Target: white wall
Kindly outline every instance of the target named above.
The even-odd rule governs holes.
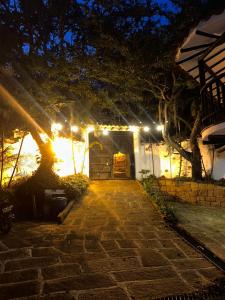
[[[141,178],[140,170],[149,170],[151,175],[152,174],[158,177],[163,176],[167,178],[173,178],[179,176],[180,172],[180,176],[191,177],[191,165],[188,161],[181,157],[179,153],[175,149],[171,152],[165,143],[153,144],[140,144],[139,134],[135,132],[134,144],[135,156],[136,178],[139,179]],[[203,145],[201,140],[199,140],[199,144],[203,160],[204,165],[203,172],[203,176],[205,176],[204,168],[209,176],[212,172],[212,178],[218,180],[225,177],[225,152],[220,154],[215,151],[213,149],[214,146],[210,145]],[[181,144],[187,151],[189,148],[189,141],[185,141]],[[214,151],[214,165],[213,162],[213,151]],[[181,172],[180,169],[180,163],[181,165]],[[213,170],[211,169],[213,164]]]

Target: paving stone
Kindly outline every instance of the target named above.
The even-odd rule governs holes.
[[[107,254],[111,257],[133,257],[137,255],[134,249],[117,249],[119,250],[108,251]]]
[[[179,259],[186,258],[186,257],[183,252],[176,247],[172,248],[168,248],[160,249],[158,251],[168,258],[168,259],[172,260],[175,259]]]
[[[208,261],[202,258],[197,258],[193,259],[185,259],[173,260],[172,262],[178,269],[182,270],[193,269],[197,269],[208,268],[212,266]]]
[[[169,260],[165,259],[161,254],[151,249],[147,249],[149,248],[145,249],[140,249],[138,250],[140,254],[143,266],[146,267],[153,267],[169,265],[170,264]]]
[[[160,242],[161,246],[161,247],[166,248],[171,248],[175,247],[174,241],[171,239],[159,239],[158,241]]]
[[[14,236],[9,236],[9,237],[2,239],[2,241],[8,248],[12,249],[19,248],[30,247],[32,245],[29,241],[28,243],[27,241]]]
[[[118,288],[114,288],[112,289],[108,289],[99,291],[87,292],[78,296],[78,300],[129,300],[128,296],[125,293],[122,289]]]
[[[93,272],[106,272],[118,270],[130,270],[135,269],[140,267],[140,264],[136,257],[123,257],[118,258],[113,258],[109,259],[95,260],[89,261],[87,262],[88,270],[88,271]]]
[[[23,269],[32,268],[44,267],[48,265],[52,265],[58,262],[58,261],[56,257],[34,257],[32,258],[27,258],[16,260],[12,260],[7,262],[6,261],[5,268],[6,271],[17,270]]]
[[[102,259],[106,258],[106,254],[104,253],[99,253],[93,252],[95,253],[91,253],[73,254],[63,255],[60,257],[62,262],[65,263],[80,263],[85,261],[89,261]]]
[[[15,249],[6,251],[1,251],[0,254],[0,260],[8,260],[13,259],[22,258],[30,256],[29,249],[23,248],[19,249]]]
[[[155,239],[157,237],[155,233],[156,232],[150,231],[145,231],[141,232],[141,234],[142,235],[144,239]]]
[[[58,256],[62,254],[59,250],[52,247],[36,247],[38,248],[34,248],[30,251],[32,251],[32,256],[35,257],[53,256]]]
[[[162,247],[160,242],[156,239],[143,239],[139,240],[135,240],[135,242],[138,246],[140,248],[146,248],[157,249]]]
[[[99,252],[103,251],[103,250],[99,244],[98,240],[85,240],[84,244],[85,248],[87,251],[88,252]]]
[[[44,268],[42,268],[42,273],[43,277],[45,280],[59,278],[73,276],[78,275],[81,273],[81,269],[80,266],[81,265],[69,263],[71,264],[60,264],[51,266]]]
[[[142,300],[149,300],[153,298],[165,297],[171,295],[183,293],[187,293],[187,292],[191,291],[191,288],[186,285],[183,281],[176,277],[174,278],[170,278],[158,280],[154,280],[142,283],[142,282],[135,283],[131,283],[127,285],[128,291],[131,295],[132,300],[133,299]]]
[[[121,233],[117,231],[107,231],[102,233],[102,238],[100,239],[105,240],[122,239],[124,238],[122,234],[123,233]]]
[[[197,271],[193,270],[188,270],[186,271],[180,273],[180,274],[183,279],[187,282],[188,282],[188,284],[197,289],[199,289],[205,285],[209,283],[209,281],[203,278]]]
[[[141,239],[143,238],[141,234],[139,232],[135,231],[122,231],[122,233],[125,239]]]
[[[100,288],[114,286],[115,284],[109,276],[102,274],[84,274],[84,275],[73,277],[64,278],[45,282],[44,287],[44,293],[48,293],[60,291],[79,290],[84,290]]]
[[[120,282],[137,281],[151,280],[155,279],[168,278],[172,278],[177,276],[177,273],[169,266],[165,266],[167,267],[147,268],[137,269],[132,271],[131,273],[130,271],[114,272],[112,274],[114,278],[115,276],[116,281]]]
[[[129,299],[138,300],[161,296],[176,292],[185,292],[192,291],[214,279],[223,275],[194,250],[171,231],[166,225],[136,181],[113,180],[91,182],[89,193],[78,206],[72,209],[64,225],[24,222],[15,223],[11,232],[2,238],[0,245],[0,254],[4,258],[0,264],[0,287],[7,284],[5,288],[9,292],[8,281],[19,290],[16,296],[24,300],[38,300],[43,299],[70,300],[72,295],[78,300],[86,299],[127,300],[127,287],[130,295]],[[217,231],[212,231],[209,237],[225,243],[217,226]],[[39,295],[39,283],[35,284],[37,277],[41,284],[42,296]],[[25,286],[21,284],[33,282],[27,292]],[[22,288],[18,287],[18,282]]]
[[[26,281],[37,280],[38,278],[38,270],[36,269],[28,269],[26,270],[20,270],[18,271],[1,273],[0,276],[0,284],[14,283],[19,282]]]
[[[105,241],[101,241],[101,245],[102,245],[104,249],[108,251],[117,249],[119,248],[117,242],[116,244],[115,240],[107,240]]]
[[[134,242],[133,240],[117,240],[118,243],[121,248],[137,248],[137,246]]]
[[[40,290],[40,282],[36,281],[25,281],[27,282],[16,283],[10,284],[0,285],[0,290],[1,300],[9,299],[13,298],[24,297],[32,295],[38,294]]]
[[[211,280],[215,280],[217,278],[224,277],[225,273],[221,271],[214,267],[209,267],[211,268],[199,269],[198,268],[198,272],[207,279]]]

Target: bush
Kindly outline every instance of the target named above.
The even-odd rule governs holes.
[[[35,195],[36,208],[38,216],[42,217],[43,213],[43,206],[45,202],[45,195],[44,193],[45,189],[61,189],[65,190],[66,195],[70,201],[73,199],[78,200],[87,189],[88,185],[88,178],[85,176],[80,174],[68,176],[61,178],[53,172],[51,172],[44,177],[36,173],[30,177],[22,178],[14,182],[11,188],[13,193],[13,205],[14,203],[17,218],[25,219],[34,217],[33,215],[34,209],[34,205],[33,200]]]
[[[86,191],[88,187],[89,183],[88,177],[84,175],[80,174],[75,174],[77,175],[72,175],[60,178],[60,188],[65,190],[66,196],[67,196],[69,200],[79,199]]]

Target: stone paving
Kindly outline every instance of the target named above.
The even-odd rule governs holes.
[[[63,225],[50,224],[20,223],[15,224],[12,231],[6,236],[1,236],[0,247],[0,299],[41,299],[68,300],[72,299],[81,300],[145,300],[177,293],[190,292],[207,285],[213,280],[224,275],[210,263],[193,250],[172,231],[165,224],[138,183],[134,181],[116,180],[118,181],[100,181],[92,182],[88,193],[78,207],[74,207]]]
[[[204,244],[213,252],[218,256],[225,261],[225,208],[217,207],[207,207],[195,205],[186,204],[182,203],[174,203],[172,204],[175,209],[175,213],[179,220],[179,225],[183,227],[193,236]]]

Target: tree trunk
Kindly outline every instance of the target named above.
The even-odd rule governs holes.
[[[19,149],[16,160],[12,173],[9,180],[8,185],[7,187],[9,188],[13,179],[15,173],[19,160],[23,144],[26,133],[24,131],[23,137],[22,137]]]
[[[201,154],[198,143],[198,137],[200,128],[201,120],[201,116],[200,109],[195,120],[193,128],[191,133],[190,140],[190,145],[192,153],[192,162],[191,160],[192,168],[192,179],[195,180],[201,180],[202,178],[202,162],[201,164],[202,159]]]
[[[182,148],[182,146],[175,140],[170,136],[169,132],[170,120],[168,116],[172,117],[168,113],[168,105],[165,101],[163,111],[162,110],[161,106],[159,106],[159,111],[160,121],[162,124],[162,120],[161,113],[163,112],[164,124],[164,129],[162,132],[163,138],[166,143],[173,148],[174,148],[178,151],[180,155],[190,162],[192,166],[192,179],[195,180],[201,180],[202,178],[202,172],[201,155],[200,150],[198,144],[198,137],[200,128],[201,120],[201,114],[200,109],[197,115],[191,132],[190,139],[190,144],[191,152],[189,152]]]
[[[53,167],[55,160],[55,155],[53,151],[52,146],[50,141],[44,142],[42,140],[38,132],[34,131],[31,131],[31,134],[38,146],[41,156],[40,164],[35,174],[43,177],[44,178],[47,176],[52,175],[54,174]]]
[[[191,145],[192,153],[192,163],[191,161],[192,167],[192,178],[194,181],[203,179],[202,178],[202,172],[201,155],[200,150],[198,144],[199,143],[195,143],[197,144]]]

